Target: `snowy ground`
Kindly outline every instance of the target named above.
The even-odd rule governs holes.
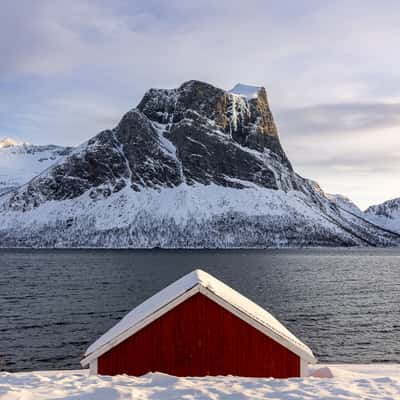
[[[124,399],[137,399],[144,400],[151,399],[166,400],[187,399],[210,399],[214,400],[227,399],[333,399],[400,399],[400,364],[382,365],[329,365],[333,378],[324,378],[288,379],[284,380],[228,377],[181,378],[160,374],[149,374],[139,378],[125,376],[107,377],[89,376],[87,371],[66,371],[15,373],[0,373],[0,400],[72,399],[76,400],[83,399],[109,400]],[[326,367],[322,371],[327,372]]]

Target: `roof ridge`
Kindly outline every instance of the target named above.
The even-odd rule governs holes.
[[[215,296],[244,316],[257,323],[261,332],[268,336],[266,332],[261,330],[262,326],[275,337],[279,338],[293,347],[299,352],[311,360],[316,360],[311,349],[293,334],[277,319],[265,309],[253,301],[215,277],[199,268],[197,268],[175,281],[134,308],[115,325],[93,343],[86,351],[83,362],[95,354],[103,354],[105,347],[109,346],[113,347],[125,338],[128,333],[133,334],[135,329],[141,329],[153,320],[157,318],[180,303],[179,298],[183,301],[196,292],[195,287],[204,287],[209,294]]]
[[[284,329],[284,331],[278,329],[268,322],[261,319],[254,313],[243,307],[240,307],[240,305],[235,304],[236,308],[248,315],[260,323],[268,325],[268,327],[279,335],[284,337],[288,340],[294,342],[308,351],[312,353],[310,349],[284,326],[282,323],[267,310],[258,304],[235,289],[231,287],[225,283],[219,280],[215,277],[200,269],[196,269],[196,270],[192,272],[198,272],[205,277],[211,280],[211,285],[213,281],[217,284],[228,290],[242,300],[250,304],[247,305],[256,306],[258,310],[266,314],[277,323],[278,323],[280,327]],[[216,294],[212,289],[209,284],[204,285],[203,282],[200,282],[204,287],[212,291]],[[285,332],[286,330],[289,334],[289,335]]]

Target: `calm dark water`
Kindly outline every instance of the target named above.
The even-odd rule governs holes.
[[[361,363],[380,362],[400,362],[400,250],[316,249],[312,250],[164,251],[41,250],[0,250],[0,370],[16,371],[39,369],[79,368],[79,360],[87,346],[135,306],[174,280],[200,266],[226,282],[270,311],[313,349],[320,361]]]

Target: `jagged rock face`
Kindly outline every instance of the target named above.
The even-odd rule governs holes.
[[[137,108],[164,130],[163,134],[177,149],[176,154],[181,164],[185,183],[191,184],[198,182],[204,184],[214,183],[230,187],[243,187],[239,180],[249,181],[264,187],[276,189],[281,188],[285,189],[292,188],[296,184],[287,180],[282,188],[280,184],[281,179],[276,176],[280,174],[281,167],[273,168],[281,163],[290,173],[292,168],[280,144],[278,135],[268,103],[265,88],[260,90],[257,97],[249,100],[244,97],[230,93],[203,82],[189,81],[177,89],[168,90],[160,89],[152,89],[146,93]]]
[[[128,175],[125,162],[116,145],[116,141],[110,131],[104,131],[89,141],[79,149],[74,151],[71,155],[54,165],[49,169],[15,192],[11,197],[9,203],[12,209],[25,209],[38,206],[41,202],[52,200],[62,200],[77,197],[81,195],[87,190],[93,187],[97,187],[107,181],[115,185],[119,177],[122,177],[124,173]]]
[[[48,200],[63,200],[77,197],[90,190],[93,197],[101,194],[107,196],[128,185],[136,191],[148,188],[177,186],[184,182],[190,185],[197,183],[206,184],[214,183],[228,187],[241,188],[245,187],[242,181],[252,182],[265,188],[290,190],[297,187],[297,181],[290,164],[280,144],[273,118],[268,105],[265,89],[261,89],[256,98],[248,100],[244,97],[230,93],[203,82],[189,81],[177,89],[168,90],[152,89],[147,92],[137,108],[127,113],[115,129],[102,132],[81,146],[62,161],[15,193],[8,202],[12,209],[28,209]]]
[[[171,186],[178,185],[181,181],[178,163],[173,154],[169,153],[161,145],[157,131],[145,116],[135,109],[124,116],[116,129],[103,131],[77,149],[69,156],[45,173],[40,175],[20,190],[16,191],[11,198],[9,204],[14,209],[34,207],[47,200],[63,200],[78,197],[90,189],[92,198],[98,195],[108,196],[113,192],[117,192],[129,183],[132,189],[137,191],[141,188],[152,187],[159,185]]]
[[[182,164],[182,169],[186,183],[193,184],[197,182],[204,184],[214,183],[229,187],[244,187],[236,180],[243,180],[253,182],[264,187],[278,189],[278,183],[273,171],[268,164],[262,154],[258,156],[248,151],[244,147],[236,145],[230,138],[215,130],[208,120],[188,110],[181,121],[172,125],[165,135],[177,148],[177,155]]]
[[[189,81],[177,89],[169,90],[162,90],[153,89],[147,92],[138,107],[149,119],[164,124],[175,124],[184,119],[193,120],[193,114],[197,114],[222,132],[229,135],[236,143],[261,152],[270,151],[284,164],[291,169],[290,163],[281,146],[275,124],[269,106],[265,89],[261,88],[256,98],[250,99],[224,91],[206,83],[195,81]],[[186,134],[190,136],[190,128],[186,127]]]
[[[173,148],[164,138],[158,130],[143,114],[136,110],[133,110],[125,115],[119,125],[115,130],[115,137],[118,141],[121,152],[126,159],[132,188],[138,191],[143,187],[152,187],[163,186],[170,187],[179,185],[182,181],[180,163],[177,159]]]
[[[146,115],[150,119],[162,123],[176,123],[184,119],[186,110],[191,110],[198,114],[224,125],[224,114],[223,116],[225,91],[203,82],[195,81],[190,81],[183,84],[177,89],[168,90],[164,89],[150,89],[139,104],[138,109]]]

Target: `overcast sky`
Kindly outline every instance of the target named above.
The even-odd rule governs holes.
[[[124,112],[137,105],[145,90],[151,87],[176,87],[185,80],[194,79],[204,80],[228,90],[237,82],[265,86],[285,150],[297,171],[304,176],[318,181],[326,192],[346,194],[362,207],[400,196],[398,181],[400,162],[400,22],[400,2],[396,0],[329,1],[204,0],[140,0],[86,0],[2,0],[0,16],[0,137],[7,136],[37,144],[76,145],[104,129],[115,126]]]

